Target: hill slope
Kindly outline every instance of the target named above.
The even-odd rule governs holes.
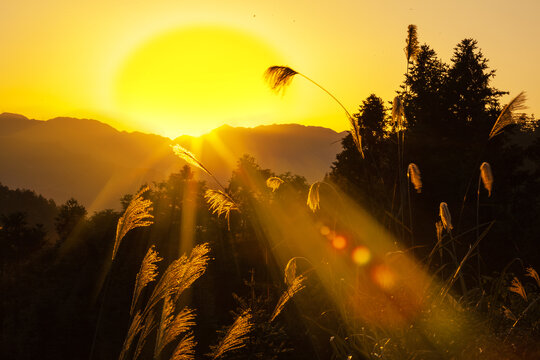
[[[311,182],[324,176],[341,147],[340,140],[344,135],[325,128],[296,125],[272,125],[253,128],[237,128],[223,126],[198,138],[185,135],[174,140],[151,134],[121,132],[96,120],[65,118],[56,118],[46,121],[32,120],[20,115],[4,113],[0,115],[0,183],[13,188],[29,188],[60,203],[73,196],[92,211],[107,208],[118,208],[120,195],[136,191],[142,183],[163,180],[172,172],[179,170],[186,163],[172,154],[169,145],[176,142],[193,151],[220,180],[227,182],[238,158],[245,154],[253,155],[262,168],[269,168],[278,173],[289,171],[304,176]]]

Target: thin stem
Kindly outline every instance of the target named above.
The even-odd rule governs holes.
[[[322,86],[310,78],[305,75],[301,73],[296,73],[299,75],[300,75],[318,87],[326,93],[340,105],[347,115],[349,119],[352,123],[353,120],[353,117],[342,103],[331,93]]]
[[[479,206],[480,192],[481,174],[479,174],[477,190],[477,194],[476,215],[476,238],[478,242],[479,236]],[[481,274],[480,276],[481,265],[480,250],[479,245],[478,243],[477,252],[477,267],[479,286],[482,291]]]

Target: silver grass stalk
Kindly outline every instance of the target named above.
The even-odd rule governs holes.
[[[279,300],[275,308],[271,317],[271,322],[280,314],[285,306],[289,300],[293,298],[294,295],[305,288],[304,282],[305,278],[302,274],[293,280],[291,284],[288,288],[282,295]]]
[[[539,275],[533,267],[529,267],[525,270],[527,270],[526,276],[533,278],[536,282],[539,287],[540,287],[540,279]]]
[[[174,302],[171,297],[167,297],[163,305],[162,318],[158,331],[154,356],[157,358],[163,350],[165,346],[174,341],[177,337],[191,329],[191,327],[195,325],[195,315],[194,311],[188,308],[184,308],[175,317],[174,313],[175,307]]]
[[[410,163],[408,167],[407,174],[411,182],[414,186],[417,193],[421,193],[422,187],[421,174],[419,169],[416,164],[412,163]]]
[[[439,214],[444,227],[449,233],[453,228],[451,219],[451,215],[446,202],[441,202],[440,205],[440,210]]]
[[[284,182],[281,178],[277,177],[271,177],[267,179],[266,182],[267,187],[272,189],[272,192],[275,192]]]
[[[296,262],[296,258],[291,258],[286,265],[284,272],[284,282],[289,286],[291,285],[296,277],[296,271],[297,267]]]
[[[483,185],[488,192],[488,197],[492,196],[491,195],[492,188],[493,182],[493,177],[491,169],[490,164],[486,162],[483,162],[480,167],[480,173]]]
[[[114,246],[113,250],[112,259],[114,260],[120,244],[125,235],[131,230],[138,227],[145,227],[153,224],[153,215],[149,213],[153,210],[151,200],[146,200],[142,198],[142,195],[149,190],[149,187],[145,187],[139,191],[132,200],[123,214],[118,221]]]
[[[362,138],[360,132],[360,128],[355,119],[351,118],[349,118],[350,121],[352,125],[352,129],[350,132],[357,149],[363,158],[365,158],[364,151],[363,153]]]
[[[182,338],[176,347],[170,360],[195,360],[195,347],[197,344],[192,333],[189,333]]]
[[[522,114],[515,113],[526,108],[525,102],[526,100],[526,96],[524,91],[523,91],[519,94],[506,105],[497,119],[489,135],[489,139],[501,133],[505,127],[511,124],[515,124],[520,122],[520,117]]]
[[[392,119],[395,127],[397,131],[402,131],[403,129],[404,118],[405,114],[403,102],[402,102],[400,97],[396,96],[393,101],[392,114]]]
[[[229,224],[230,212],[235,210],[239,212],[239,208],[232,198],[227,194],[223,191],[210,189],[206,191],[204,196],[213,214],[217,213],[218,217],[224,214],[228,224]]]
[[[213,176],[207,168],[197,159],[195,155],[188,150],[181,146],[177,144],[171,146],[175,154],[179,157],[183,159],[189,164],[202,170],[208,174],[208,175]]]
[[[140,312],[137,312],[134,317],[133,317],[124,342],[121,352],[119,356],[119,360],[125,359],[132,344],[135,337],[143,328],[142,319],[143,318]]]
[[[526,301],[528,301],[527,299],[527,295],[523,286],[517,277],[514,277],[511,283],[511,285],[508,289],[513,292],[519,295]]]
[[[136,306],[139,298],[142,291],[150,282],[155,281],[158,274],[157,269],[156,263],[163,259],[159,257],[154,245],[152,245],[148,250],[145,256],[142,261],[140,270],[137,275],[135,283],[134,293],[132,299],[130,313],[132,316]]]
[[[406,55],[407,61],[408,62],[412,60],[415,60],[419,52],[419,44],[417,34],[417,26],[412,24],[408,26],[408,28],[406,42],[406,46],[404,49]]]
[[[303,74],[298,72],[287,66],[271,66],[265,71],[264,76],[271,89],[278,93],[283,91],[291,82],[295,75],[299,75],[312,83],[323,91],[339,104],[338,105],[344,110],[351,125],[351,134],[358,150],[364,159],[364,154],[362,146],[361,136],[359,127],[353,116],[349,112],[346,108],[334,95],[312,79]]]
[[[211,355],[212,359],[216,359],[220,357],[224,354],[230,351],[234,350],[239,349],[245,346],[248,334],[251,330],[253,325],[251,321],[252,320],[252,316],[248,309],[236,318],[236,319],[231,327],[229,328],[224,337],[216,348]]]
[[[319,191],[321,182],[316,182],[311,185],[308,193],[307,204],[310,209],[314,212],[316,212],[318,208],[319,210],[320,208],[320,198]]]
[[[191,284],[204,274],[209,260],[208,254],[210,250],[207,243],[195,246],[192,251],[189,258],[185,255],[174,261],[168,267],[155,287],[148,301],[145,311],[152,308],[162,299],[172,296],[179,297],[181,293],[191,286]]]
[[[147,317],[145,321],[144,326],[138,340],[132,360],[136,360],[140,355],[148,337],[150,333],[154,330],[156,326],[155,317],[155,313],[153,310]]]

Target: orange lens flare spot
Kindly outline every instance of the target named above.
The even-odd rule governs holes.
[[[371,259],[371,253],[369,249],[367,247],[363,246],[358,246],[353,250],[352,257],[353,261],[358,265],[364,265],[368,263]]]
[[[336,249],[340,250],[344,249],[347,245],[347,243],[346,239],[342,236],[338,236],[340,235],[336,236],[332,239],[332,246]]]
[[[378,265],[373,268],[371,274],[372,279],[377,285],[383,289],[391,289],[395,284],[396,280],[396,276],[394,272],[386,265],[382,264],[383,265]]]
[[[328,236],[330,233],[330,228],[328,226],[324,226],[324,224],[320,229],[320,233],[324,236]]]

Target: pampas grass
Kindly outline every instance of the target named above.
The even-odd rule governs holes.
[[[284,272],[284,282],[289,286],[291,285],[296,277],[296,271],[297,267],[296,262],[296,258],[291,258],[286,265]]]
[[[511,283],[511,286],[507,289],[519,295],[526,301],[528,301],[527,299],[527,295],[523,286],[519,279],[516,277],[514,277]]]
[[[439,215],[441,219],[443,225],[445,229],[449,232],[453,229],[451,215],[446,202],[441,202],[440,204]]]
[[[272,90],[274,90],[277,94],[285,90],[291,82],[294,76],[299,73],[289,67],[285,66],[271,66],[265,71],[264,75],[265,79],[269,84]]]
[[[274,192],[280,187],[280,185],[284,183],[284,182],[281,178],[277,177],[271,177],[267,179],[266,182],[267,187],[271,188],[273,193]]]
[[[151,282],[155,280],[158,274],[157,269],[156,263],[162,260],[158,255],[159,254],[155,251],[155,247],[153,244],[148,250],[141,264],[140,270],[136,278],[134,292],[131,305],[130,314],[133,315],[134,310],[138,301],[140,295],[143,289]]]
[[[224,337],[216,348],[211,354],[212,359],[216,359],[220,357],[224,354],[230,351],[239,349],[245,346],[248,334],[251,330],[253,326],[252,322],[252,316],[248,309],[241,314],[237,317],[232,326],[229,328]]]
[[[294,295],[305,288],[304,282],[306,278],[301,275],[294,278],[288,288],[281,296],[272,314],[270,321],[272,322],[282,311],[288,301],[293,298]]]
[[[493,177],[491,169],[490,164],[486,162],[483,162],[480,167],[480,174],[482,182],[485,188],[488,192],[488,198],[491,194],[493,181]]]
[[[294,76],[297,75],[301,76],[318,87],[333,99],[344,110],[351,125],[351,131],[350,131],[356,146],[363,159],[364,157],[360,129],[355,119],[346,108],[334,95],[312,79],[303,74],[298,72],[287,66],[271,66],[265,71],[264,76],[265,79],[271,88],[278,93],[283,91],[291,82]]]
[[[393,101],[392,112],[392,118],[394,126],[397,131],[401,131],[403,130],[403,126],[405,115],[403,103],[400,97],[396,96]]]
[[[182,338],[175,349],[172,356],[170,360],[195,360],[195,347],[197,344],[192,333],[189,333]]]
[[[411,182],[414,186],[417,193],[421,193],[422,188],[422,184],[420,171],[416,164],[412,163],[410,163],[408,167],[407,174]]]
[[[194,311],[188,308],[182,309],[176,316],[174,315],[175,307],[174,301],[171,297],[167,297],[164,302],[160,326],[158,330],[154,356],[158,357],[163,350],[165,346],[174,341],[177,337],[191,329],[191,327],[195,325],[195,315]]]
[[[308,194],[307,203],[308,207],[314,212],[316,212],[319,208],[320,210],[320,196],[319,191],[321,183],[322,182],[315,182],[310,186]]]
[[[142,330],[143,326],[143,317],[139,310],[132,319],[131,323],[126,336],[121,352],[119,356],[119,360],[125,359],[136,335]]]
[[[408,63],[412,60],[415,60],[419,52],[419,44],[417,34],[417,26],[412,24],[408,26],[406,42],[406,46],[404,49],[407,60]]]
[[[177,298],[196,280],[203,275],[206,269],[209,258],[208,254],[210,250],[207,243],[195,246],[192,251],[189,257],[184,255],[170,264],[155,287],[147,303],[147,309],[150,309],[157,304],[160,300],[170,296]]]
[[[149,187],[145,187],[139,191],[132,200],[123,214],[118,221],[115,240],[112,257],[113,261],[115,257],[122,239],[129,231],[138,227],[145,227],[153,224],[153,215],[149,213],[153,210],[151,200],[147,200],[143,199],[142,195],[149,190]]]
[[[515,112],[522,110],[526,108],[525,104],[526,98],[525,92],[523,91],[519,94],[506,105],[497,119],[489,135],[489,139],[501,133],[505,127],[511,124],[515,124],[520,122],[520,116],[523,115]]]
[[[229,228],[230,212],[233,211],[239,211],[239,207],[230,196],[223,191],[219,190],[214,190],[210,189],[205,192],[205,198],[210,206],[212,213],[220,216],[224,214],[227,221]]]
[[[137,342],[137,343],[132,360],[136,360],[139,357],[146,342],[146,340],[151,332],[156,328],[155,316],[155,312],[153,310],[146,318],[144,326]]]

